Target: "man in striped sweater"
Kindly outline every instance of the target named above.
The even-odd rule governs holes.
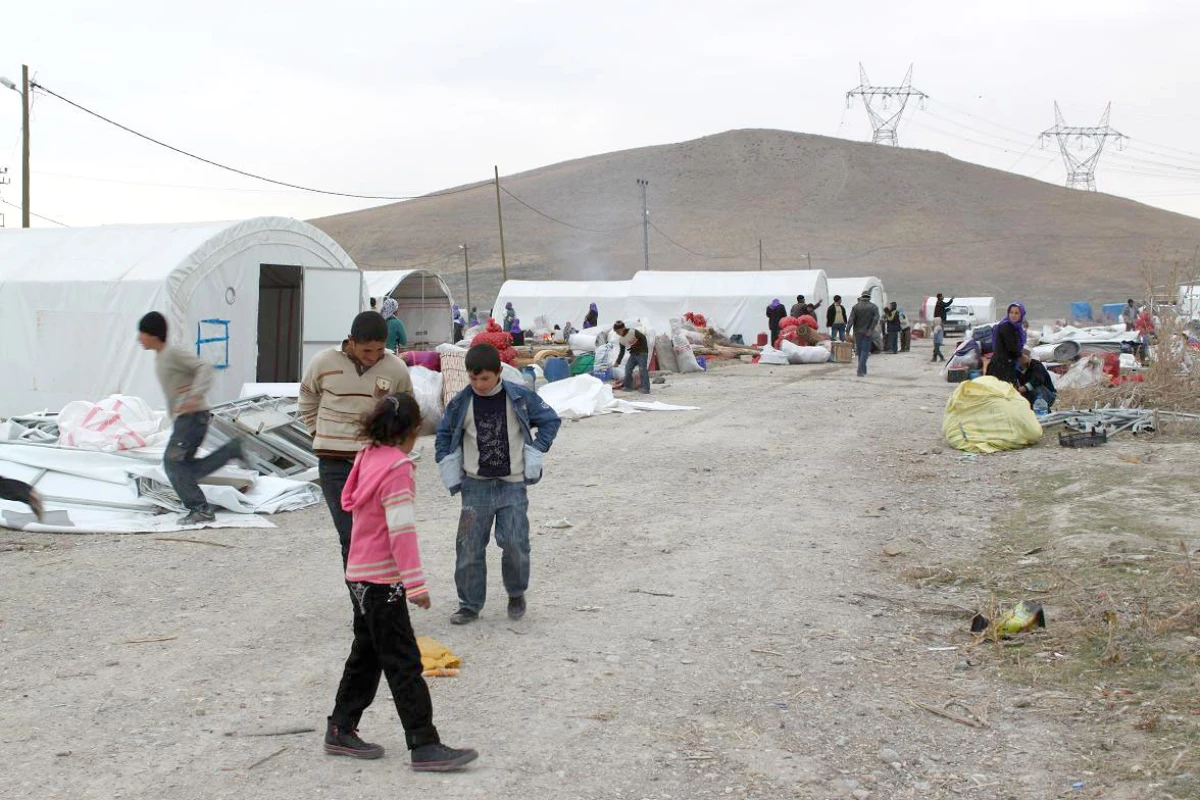
[[[299,390],[299,408],[303,420],[313,439],[313,449],[319,460],[318,469],[321,486],[340,540],[343,564],[346,565],[352,530],[352,515],[341,506],[342,493],[357,454],[365,446],[358,433],[359,420],[374,408],[380,399],[395,392],[412,393],[412,383],[404,361],[385,349],[388,333],[387,323],[379,313],[365,310],[354,318],[349,336],[341,345],[321,352],[309,364]]]

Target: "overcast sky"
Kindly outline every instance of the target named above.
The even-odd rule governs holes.
[[[1039,148],[1036,134],[1054,124],[1053,100],[1060,101],[1068,125],[1096,125],[1106,103],[1113,101],[1111,125],[1132,139],[1124,152],[1105,153],[1096,174],[1100,190],[1200,217],[1200,113],[1186,99],[1200,67],[1200,6],[1194,3],[1117,0],[975,3],[625,1],[341,2],[86,2],[70,1],[6,4],[0,74],[19,82],[22,62],[47,88],[137,130],[207,158],[289,182],[352,193],[410,195],[489,178],[494,163],[506,174],[603,152],[685,140],[737,128],[774,128],[869,141],[870,128],[861,104],[846,109],[845,92],[857,85],[860,60],[874,84],[896,85],[913,62],[913,85],[932,96],[925,111],[912,108],[900,130],[901,146],[942,151],[957,158],[1062,184],[1065,174],[1056,147]],[[310,218],[379,204],[282,190],[180,157],[73,109],[52,97],[34,94],[32,211],[70,225],[226,219],[268,214]],[[8,166],[12,184],[0,189],[3,200],[20,204],[20,97],[0,87],[0,166]],[[20,210],[5,205],[8,228],[20,226]]]

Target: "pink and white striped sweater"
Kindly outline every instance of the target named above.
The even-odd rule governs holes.
[[[345,576],[347,581],[389,585],[402,583],[409,598],[428,593],[422,570],[415,525],[415,497],[414,464],[406,453],[396,447],[372,445],[359,452],[341,498],[342,507],[353,515],[352,535]]]

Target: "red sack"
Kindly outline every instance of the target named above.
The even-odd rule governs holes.
[[[503,332],[494,319],[489,319],[484,332],[477,334],[471,344],[489,344],[495,347],[499,351],[501,360],[505,363],[515,365],[517,357],[517,353],[513,346],[513,342],[511,334]]]
[[[780,328],[782,329],[790,327],[798,327],[801,323],[799,318],[790,316],[787,316],[780,321]]]
[[[817,331],[818,325],[816,320],[812,315],[806,314],[798,318],[798,325],[805,326]]]
[[[705,329],[708,327],[706,318],[701,314],[690,312],[684,315],[684,319],[691,323],[699,329]]]

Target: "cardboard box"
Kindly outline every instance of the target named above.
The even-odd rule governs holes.
[[[853,346],[847,342],[831,342],[831,348],[834,362],[841,363],[850,363],[853,359]]]

